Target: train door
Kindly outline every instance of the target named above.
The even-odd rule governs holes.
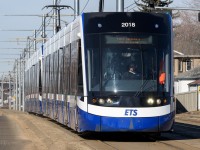
[[[39,113],[43,114],[41,113],[43,113],[42,104],[42,75],[43,77],[42,72],[42,60],[39,60],[39,69],[38,67],[39,71],[38,69],[39,72],[38,79],[39,77],[38,81],[39,79],[38,88],[39,92],[38,90],[39,93],[38,96],[39,94]]]
[[[76,119],[75,117],[76,123],[75,121],[76,126],[76,130],[78,130],[79,125],[78,122],[79,124],[78,119],[78,114],[77,101],[79,98],[80,100],[82,96],[83,98],[84,93],[83,95],[83,77],[82,62],[81,47],[81,40],[79,40],[78,43],[78,73],[77,86],[78,84],[77,88],[76,101],[76,117],[75,115]]]
[[[69,106],[70,103],[69,102],[70,85],[70,71],[71,55],[70,45],[66,45],[68,46],[64,47],[63,56],[64,54],[64,67],[63,65],[64,70],[63,75],[64,73],[63,82],[63,89],[65,102],[64,103],[64,121],[65,119],[64,124],[66,124],[68,126],[70,125],[70,121]]]
[[[78,119],[77,114],[77,97],[80,92],[82,87],[80,86],[83,86],[81,82],[82,82],[82,78],[81,74],[82,70],[81,60],[79,60],[81,57],[82,56],[78,54],[81,54],[80,47],[80,40],[79,40],[72,42],[71,47],[71,58],[70,81],[70,90],[69,103],[69,107],[70,123],[70,127],[75,130],[77,130]]]

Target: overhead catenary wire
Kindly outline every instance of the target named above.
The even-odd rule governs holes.
[[[82,14],[83,12],[87,6],[90,0],[88,0],[83,8],[83,10],[81,12]]]
[[[124,6],[124,10],[128,10],[126,11],[128,12],[132,10],[134,11],[134,7],[135,9],[137,7],[135,2],[131,4],[125,7]]]

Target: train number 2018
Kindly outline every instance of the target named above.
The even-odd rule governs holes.
[[[135,27],[137,25],[135,23],[131,22],[132,23],[124,22],[122,24],[121,22],[121,27],[125,28],[130,27]]]

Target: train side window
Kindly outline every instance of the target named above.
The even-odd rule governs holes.
[[[82,62],[81,47],[81,43],[79,39],[78,44],[78,93],[77,94],[79,95],[83,95],[83,79],[82,66]]]
[[[58,78],[58,92],[59,94],[63,94],[63,77],[64,71],[63,66],[64,68],[64,62],[63,57],[64,59],[63,53],[63,49],[62,47],[59,51],[59,57],[58,55],[59,59],[59,62],[58,60],[59,66],[58,64],[59,69]]]
[[[46,74],[45,70],[46,66],[45,68],[46,60],[47,59],[43,59],[42,68],[43,68],[42,73],[42,79],[43,77],[42,84],[42,93],[45,93],[46,88],[45,87],[46,82],[45,84],[46,81]]]
[[[64,73],[63,82],[63,90],[64,94],[69,94],[70,92],[70,87],[69,89],[70,85],[70,68],[71,70],[70,66],[71,62],[70,63],[71,56],[70,45],[66,45],[68,46],[64,47],[63,56],[64,54],[63,63],[64,63],[63,70],[64,68],[63,75]]]
[[[46,89],[46,93],[49,93],[50,77],[49,79],[50,75],[50,67],[49,62],[50,64],[49,59],[50,59],[50,55],[49,54],[46,58],[46,70],[45,68],[46,74],[45,73],[46,77],[46,81],[45,85]]]
[[[54,77],[54,81],[53,79],[54,83],[54,87],[53,92],[54,94],[58,93],[58,70],[59,72],[58,65],[58,58],[59,60],[58,55],[58,51],[54,52],[53,56],[54,54],[54,64],[53,62],[54,68],[54,73],[53,71]]]
[[[54,86],[53,81],[53,77],[54,67],[53,63],[54,65],[54,61],[53,54],[50,55],[50,61],[49,59],[50,63],[50,67],[51,65],[50,70],[50,93],[53,93]]]
[[[37,64],[35,64],[34,67],[34,81],[36,81],[32,84],[34,84],[34,91],[33,91],[35,95],[38,91],[37,90],[37,80],[38,82],[37,77]]]
[[[77,92],[77,85],[78,69],[78,50],[77,43],[75,40],[73,43],[72,41],[71,48],[71,59],[70,74],[70,91],[71,89],[70,94],[71,94],[75,95]]]

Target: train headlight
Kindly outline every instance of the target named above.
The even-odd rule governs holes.
[[[167,99],[164,99],[163,102],[165,105],[167,103]]]
[[[113,104],[113,100],[110,98],[109,97],[106,101],[107,104]]]
[[[97,103],[97,99],[95,98],[93,98],[92,101],[93,104]]]
[[[161,103],[161,99],[157,99],[156,101],[157,105],[160,105]]]
[[[105,104],[105,100],[101,98],[99,100],[99,104],[104,105]]]
[[[152,98],[148,98],[147,100],[147,104],[152,105],[154,104],[154,99]]]

